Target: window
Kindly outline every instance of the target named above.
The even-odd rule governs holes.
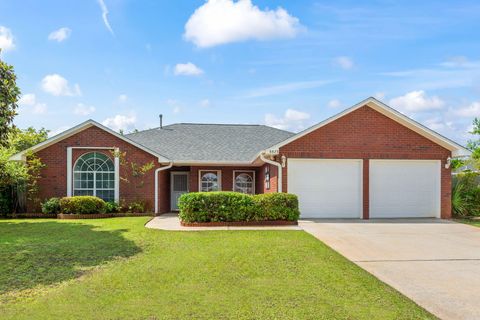
[[[98,152],[91,152],[85,154],[78,158],[74,167],[73,174],[73,195],[78,196],[87,195],[96,196],[106,201],[114,201],[115,193],[115,174],[113,161],[109,157],[102,153]]]
[[[235,192],[239,192],[247,194],[252,194],[254,193],[253,180],[252,175],[248,173],[240,173],[235,177],[234,190]]]
[[[219,177],[218,172],[206,172],[201,175],[200,187],[200,191],[205,192],[215,191],[219,191],[220,190],[219,185]]]
[[[267,164],[265,167],[265,186],[267,190],[270,190],[270,165]]]

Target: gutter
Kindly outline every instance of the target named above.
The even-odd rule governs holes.
[[[158,214],[159,209],[159,205],[158,203],[159,199],[158,178],[158,174],[161,170],[162,171],[172,168],[173,164],[173,161],[170,161],[168,165],[164,167],[157,168],[155,171],[155,214]]]
[[[277,173],[278,179],[277,188],[277,192],[281,193],[282,191],[282,167],[281,163],[265,158],[265,151],[260,154],[260,159],[266,163],[271,164],[277,167]]]

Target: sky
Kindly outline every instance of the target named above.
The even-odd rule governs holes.
[[[164,125],[178,122],[264,124],[296,132],[315,124],[372,95],[432,129],[462,144],[469,140],[472,120],[480,114],[480,1],[323,1],[211,0],[207,1],[113,0],[44,1],[32,0],[0,0],[0,58],[15,67],[22,96],[15,124],[22,128],[30,126],[48,128],[53,135],[88,119],[93,119],[116,130],[130,131],[158,127],[158,114],[163,114]]]

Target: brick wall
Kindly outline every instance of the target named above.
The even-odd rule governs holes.
[[[91,127],[74,135],[56,143],[36,153],[46,166],[41,173],[42,177],[39,182],[40,190],[40,197],[42,201],[51,197],[61,197],[66,196],[67,190],[67,147],[118,147],[121,152],[126,152],[126,157],[127,161],[136,163],[141,165],[153,161],[157,169],[160,165],[156,157],[118,138],[103,130],[96,127]],[[149,210],[154,210],[154,168],[144,178],[144,186],[140,189],[136,187],[134,183],[128,183],[124,181],[120,181],[120,198],[129,201],[141,200],[146,202]],[[74,149],[72,153],[72,163],[74,164],[78,157],[87,152],[96,151],[104,153],[110,157],[112,157],[109,150],[92,150]],[[120,168],[120,177],[127,177],[131,171],[122,165]],[[163,174],[160,184],[166,184],[166,179]],[[28,211],[35,211],[39,209],[31,206],[31,203]]]
[[[193,165],[190,169],[190,192],[198,192],[199,188],[199,170],[212,171],[221,170],[221,191],[233,191],[233,171],[243,171],[241,170],[250,171],[255,171],[255,189],[256,193],[262,193],[263,188],[259,182],[259,175],[260,171],[259,168],[253,167],[241,167],[223,166],[215,167],[211,166],[205,167],[197,166],[193,167]]]
[[[364,106],[300,138],[281,148],[277,161],[282,154],[289,158],[320,158],[343,159],[364,159],[363,173],[364,195],[364,217],[368,219],[368,210],[369,206],[368,199],[368,169],[369,159],[410,159],[441,160],[441,218],[451,218],[451,170],[444,167],[447,158],[451,156],[451,152],[428,139],[405,127],[369,107]],[[287,166],[283,170],[283,191],[288,193],[288,181]]]

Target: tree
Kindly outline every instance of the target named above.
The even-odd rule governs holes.
[[[14,130],[13,120],[16,115],[16,110],[18,107],[18,102],[20,95],[20,90],[16,84],[16,77],[13,66],[10,65],[4,62],[0,59],[0,146],[6,147],[8,143],[8,134]]]

